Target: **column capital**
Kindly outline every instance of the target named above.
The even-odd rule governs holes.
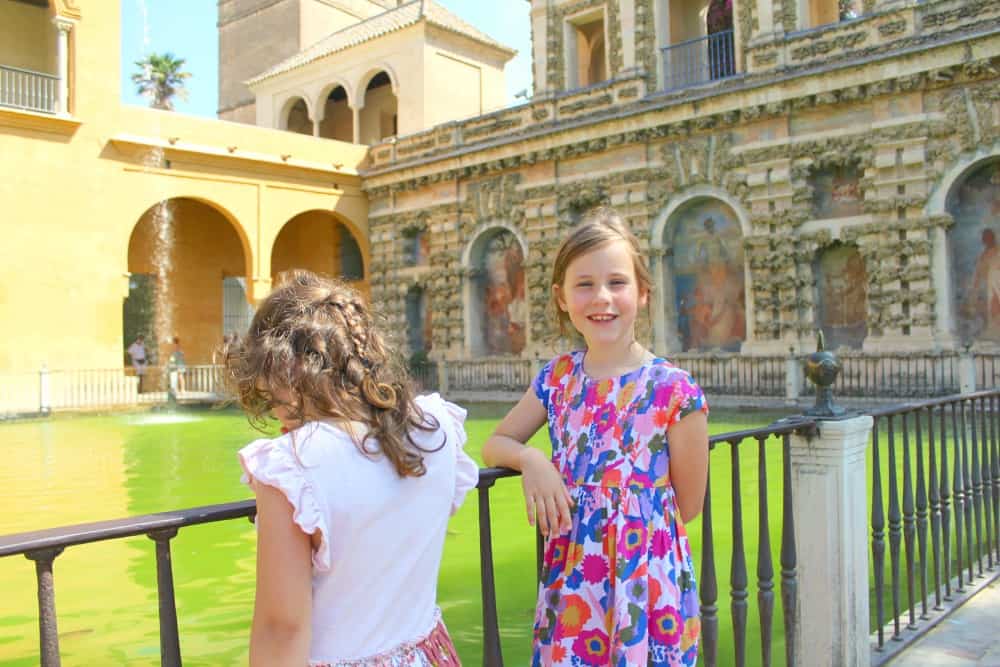
[[[67,33],[71,32],[77,22],[72,19],[57,15],[50,19],[52,23],[60,32]]]

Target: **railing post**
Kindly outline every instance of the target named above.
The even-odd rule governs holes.
[[[158,588],[161,661],[162,667],[181,667],[181,660],[171,557],[169,541],[179,532],[175,527],[150,532],[147,536],[156,543],[157,584]]]
[[[63,551],[61,547],[30,552],[25,554],[28,559],[35,562],[37,581],[37,591],[39,611],[39,631],[41,667],[57,667],[61,666],[54,596],[54,583],[52,569],[54,559]]]
[[[796,664],[820,667],[867,667],[870,663],[867,530],[867,498],[865,454],[873,423],[872,416],[861,416],[843,420],[819,422],[819,434],[810,439],[795,433],[791,438],[792,481],[799,592],[795,642]]]
[[[485,482],[481,479],[479,486],[479,521],[480,545],[482,601],[483,629],[483,667],[503,667],[502,649],[500,643],[493,561],[491,526],[489,500],[489,491],[495,480]]]
[[[46,364],[42,364],[39,373],[39,412],[43,415],[48,415],[51,411],[51,379],[49,370]]]
[[[442,358],[437,362],[436,367],[438,379],[438,392],[443,396],[447,396],[449,389],[448,376],[447,361]]]
[[[959,355],[958,368],[959,366],[959,373],[960,393],[971,393],[976,391],[977,382],[975,362],[974,357],[967,347]]]
[[[802,365],[800,361],[793,351],[790,351],[788,356],[785,361],[785,391],[786,402],[790,404],[797,402],[802,393],[804,376],[803,377]]]

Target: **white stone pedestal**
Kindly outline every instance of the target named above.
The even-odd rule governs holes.
[[[868,533],[865,452],[869,442],[873,421],[869,415],[844,420],[820,422],[818,436],[810,439],[794,434],[791,441],[792,486],[798,573],[798,616],[795,635],[796,664],[812,667],[866,667],[870,665],[867,537]]]

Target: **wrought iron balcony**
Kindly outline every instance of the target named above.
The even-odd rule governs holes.
[[[734,36],[733,30],[726,30],[662,48],[664,79],[664,90],[671,91],[736,76]]]
[[[1,65],[0,66],[0,106],[15,108],[38,112],[55,114],[57,110],[59,78],[53,75]]]

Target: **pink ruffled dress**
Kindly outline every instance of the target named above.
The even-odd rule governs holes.
[[[323,422],[312,422],[278,438],[256,440],[239,451],[245,483],[256,482],[273,486],[284,494],[294,509],[293,520],[307,534],[319,533],[319,547],[313,552],[313,599],[310,667],[448,667],[459,664],[436,603],[436,584],[448,521],[478,480],[478,467],[462,450],[466,441],[464,428],[465,410],[434,395],[417,397],[418,406],[441,425],[437,432],[414,431],[413,439],[426,450],[445,444],[437,451],[424,454],[425,476],[400,478],[389,460],[364,457],[346,432]]]

